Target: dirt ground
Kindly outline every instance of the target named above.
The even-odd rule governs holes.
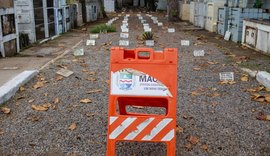
[[[249,77],[244,79],[245,75],[239,69],[238,65],[244,62],[263,57],[257,57],[258,53],[247,49],[242,49],[237,44],[229,42],[225,45],[223,40],[211,39],[213,34],[202,31],[181,31],[179,24],[168,23],[163,15],[152,13],[164,24],[162,28],[153,23],[151,19],[142,14],[150,25],[155,35],[155,50],[162,50],[166,47],[173,47],[178,48],[178,75],[177,132],[176,154],[180,156],[199,155],[251,155],[268,156],[270,152],[270,123],[265,117],[270,114],[270,105],[265,100],[258,102],[270,93],[258,84],[256,80]],[[110,47],[119,45],[120,25],[123,19],[124,14],[113,24],[118,28],[116,33],[100,34],[95,46],[86,46],[86,40],[89,39],[88,35],[81,34],[82,43],[76,48],[84,48],[85,56],[75,57],[72,52],[68,54],[43,70],[40,74],[23,87],[4,107],[11,108],[11,113],[0,113],[0,155],[91,155],[98,156],[106,154],[107,119],[109,79]],[[117,155],[166,155],[166,146],[161,143],[137,143],[119,142],[117,146]],[[143,26],[134,12],[129,19],[129,48],[134,48],[144,46],[143,42],[137,38],[143,33]],[[219,72],[235,72],[235,82],[222,84],[219,81]],[[56,72],[63,68],[75,72],[70,77],[60,77]],[[205,57],[193,57],[193,50],[205,50]],[[180,45],[180,40],[190,40],[191,46],[185,46]],[[176,28],[176,33],[168,33],[167,29],[172,27]],[[244,55],[246,50],[251,52],[249,58],[239,57]],[[36,106],[45,107],[46,111],[37,111]],[[267,67],[268,59],[264,59],[261,63]],[[260,97],[251,97],[254,93],[260,94]],[[88,103],[81,103],[84,99],[92,101]],[[235,57],[230,52],[239,51]],[[147,108],[133,108],[139,111]],[[224,49],[224,47],[233,49]]]

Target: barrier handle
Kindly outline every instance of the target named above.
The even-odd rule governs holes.
[[[147,48],[138,48],[138,50],[137,48],[135,53],[136,55],[136,59],[143,60],[149,60],[153,59],[154,52],[153,49]]]

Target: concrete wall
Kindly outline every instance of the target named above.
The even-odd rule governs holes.
[[[0,0],[0,8],[12,8],[14,5],[13,0]]]
[[[243,23],[243,29],[242,40],[242,44],[247,45],[252,47],[254,46],[255,48],[256,49],[268,54],[270,54],[270,22],[266,22],[269,24],[259,23],[257,22],[244,20]],[[248,29],[252,28],[257,31],[256,32],[255,35],[256,35],[255,38],[256,39],[255,46],[254,45],[249,45],[247,41],[247,35],[248,37],[247,30]]]
[[[32,43],[36,41],[35,29],[34,16],[33,3],[28,0],[16,0],[15,3],[15,7],[16,9],[18,22],[19,32],[24,34],[28,34],[28,36],[31,44]]]
[[[188,21],[190,17],[190,4],[179,3],[179,18],[182,20]]]

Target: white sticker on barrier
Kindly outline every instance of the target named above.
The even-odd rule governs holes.
[[[126,38],[124,39],[129,38],[129,34],[127,33],[120,33],[120,38]]]
[[[194,50],[193,55],[196,57],[201,57],[205,55],[205,51],[203,50]]]
[[[188,40],[181,40],[181,46],[190,46],[190,41]]]
[[[145,42],[146,46],[154,46],[154,40],[146,40]]]
[[[173,28],[168,28],[168,33],[174,33],[175,31],[175,29]]]
[[[124,69],[116,72],[111,72],[111,94],[114,95],[122,95],[151,96],[155,96],[172,97],[172,95],[168,88],[161,82],[155,78],[144,73],[133,69],[127,68]]]
[[[234,81],[234,72],[221,72],[220,74],[219,72],[220,80],[221,81]]]
[[[86,45],[89,46],[90,45],[95,46],[96,43],[95,40],[87,40]]]
[[[119,40],[119,46],[129,46],[129,41],[127,40]]]

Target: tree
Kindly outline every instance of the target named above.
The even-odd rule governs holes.
[[[178,5],[179,7],[178,2],[177,0],[167,0],[168,10],[167,9],[168,17],[169,21],[176,21],[178,18],[178,11],[179,13],[178,9]]]

